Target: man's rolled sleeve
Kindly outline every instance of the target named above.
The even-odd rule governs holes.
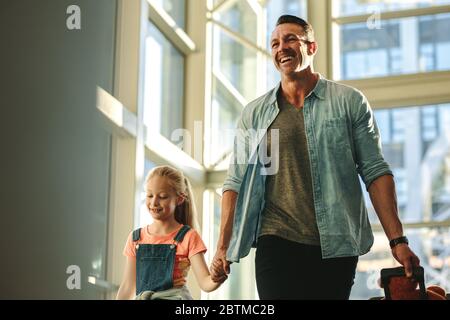
[[[233,177],[228,175],[224,182],[222,189],[222,195],[225,191],[229,191],[229,190],[239,193],[240,185],[241,185],[241,181],[239,181]]]
[[[356,116],[353,127],[354,131],[354,142],[356,157],[357,169],[367,189],[368,190],[372,182],[383,175],[393,175],[393,174],[388,164],[383,157],[381,143],[381,139],[378,127],[375,120],[373,112],[366,98],[359,90],[358,93],[354,98],[354,104]]]

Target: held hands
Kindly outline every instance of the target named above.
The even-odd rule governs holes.
[[[419,259],[409,247],[408,244],[404,243],[399,243],[401,244],[398,244],[392,248],[392,254],[395,259],[401,264],[404,266],[406,275],[408,277],[412,277],[412,268],[420,265],[420,261]]]
[[[210,269],[211,277],[213,281],[219,283],[223,283],[228,277],[229,272],[230,274],[230,266],[229,268],[230,263],[226,259],[226,249],[218,249],[211,264]]]

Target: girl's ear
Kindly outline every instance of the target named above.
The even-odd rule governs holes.
[[[177,206],[178,206],[184,203],[185,199],[185,195],[184,194],[180,194],[177,198]]]

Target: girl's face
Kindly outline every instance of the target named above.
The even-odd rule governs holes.
[[[154,220],[166,221],[174,218],[175,209],[177,205],[181,204],[184,200],[182,196],[178,196],[174,190],[170,185],[167,177],[155,176],[148,181],[146,188],[146,205],[151,215]]]

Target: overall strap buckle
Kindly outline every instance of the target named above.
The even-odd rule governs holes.
[[[178,243],[182,242],[185,235],[191,228],[189,226],[185,225],[183,225],[183,226],[179,231],[173,240],[173,244],[169,247],[172,249],[178,245]]]

